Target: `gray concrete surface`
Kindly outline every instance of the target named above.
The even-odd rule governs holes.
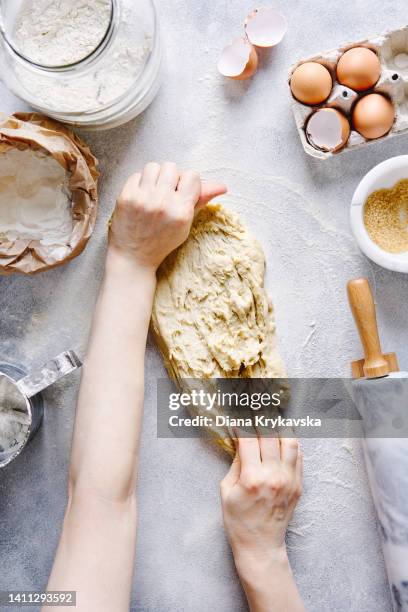
[[[402,366],[408,367],[407,330],[407,279],[369,264],[359,253],[350,235],[348,213],[351,196],[361,176],[379,161],[407,151],[407,136],[322,163],[305,156],[295,130],[285,79],[289,65],[301,57],[406,22],[406,6],[402,0],[288,0],[282,4],[290,25],[285,41],[271,53],[263,53],[259,73],[251,82],[237,83],[222,80],[214,70],[220,49],[239,33],[241,22],[253,4],[243,0],[227,1],[162,0],[159,4],[164,52],[164,83],[154,103],[140,118],[112,132],[85,135],[101,163],[100,210],[96,231],[85,253],[66,266],[33,278],[14,277],[0,280],[0,359],[32,366],[69,347],[84,352],[91,315],[102,273],[107,223],[115,198],[127,175],[149,160],[171,159],[185,167],[196,167],[204,176],[226,180],[231,190],[224,202],[239,212],[264,245],[268,263],[268,284],[275,303],[281,350],[292,376],[341,376],[347,374],[349,361],[361,354],[345,298],[345,283],[351,277],[366,273],[375,285],[384,349],[398,352]],[[217,485],[228,467],[225,457],[199,440],[158,440],[156,436],[155,391],[157,377],[165,375],[159,354],[149,342],[146,364],[147,382],[139,490],[140,516],[132,610],[151,612],[223,612],[247,610],[223,532]],[[374,512],[368,489],[359,440],[310,440],[305,444],[305,491],[287,539],[296,577],[308,609],[313,612],[388,612],[391,608]],[[46,585],[62,521],[66,496],[66,479],[78,375],[46,392],[47,411],[43,429],[21,458],[0,474],[0,589],[41,589]],[[1,110],[12,111],[26,107],[3,88],[0,92]],[[120,418],[120,405],[112,407],[113,419]]]

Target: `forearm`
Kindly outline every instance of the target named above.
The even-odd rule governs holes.
[[[245,591],[251,612],[305,612],[305,608],[298,591],[285,549],[271,553],[268,559],[261,560],[255,559],[250,560],[246,559],[241,561],[239,555],[236,555],[236,564],[242,585]]]
[[[104,278],[97,304],[81,383],[74,431],[70,470],[70,494],[61,537],[48,588],[77,590],[77,609],[85,612],[126,611],[129,605],[136,537],[137,507],[134,493],[137,471],[139,440],[142,419],[144,380],[144,355],[156,280],[154,270],[140,267],[130,260],[109,250]]]
[[[162,261],[187,238],[198,200],[201,204],[226,191],[223,185],[211,185],[202,194],[199,174],[192,172],[180,173],[173,163],[157,164],[151,163],[128,179],[118,199],[112,221],[105,275],[95,313],[88,351],[84,365],[76,416],[70,467],[70,493],[63,529],[49,584],[49,590],[77,589],[77,610],[83,612],[125,612],[129,607],[136,539],[137,509],[135,492],[144,390],[144,354],[156,283],[155,271]]]
[[[86,359],[84,365],[76,416],[70,472],[71,485],[76,492],[83,490],[110,500],[124,500],[134,491],[143,404],[144,376],[144,355],[156,280],[154,270],[139,267],[115,251],[108,252],[105,275],[97,305]]]

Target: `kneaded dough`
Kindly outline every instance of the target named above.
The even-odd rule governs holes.
[[[277,349],[273,308],[264,287],[265,259],[262,247],[243,225],[238,216],[216,204],[208,204],[197,216],[187,241],[165,260],[158,271],[158,282],[152,317],[152,328],[170,375],[181,388],[186,389],[186,379],[241,378],[286,378],[286,371]],[[234,448],[231,439],[222,432],[212,431],[218,442],[228,451],[232,453]]]

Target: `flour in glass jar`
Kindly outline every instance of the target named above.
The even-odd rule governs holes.
[[[46,66],[64,66],[75,63],[88,56],[102,41],[109,27],[112,9],[111,0],[25,0],[17,17],[14,33],[14,41],[17,46],[30,61]]]
[[[97,60],[77,72],[53,74],[43,74],[39,71],[31,73],[17,65],[15,69],[19,79],[27,91],[27,98],[39,106],[60,112],[86,112],[107,106],[127,93],[134,85],[135,79],[142,71],[152,48],[152,38],[144,31],[133,0],[120,0],[120,14],[121,26],[113,36],[109,46]],[[109,27],[112,15],[112,0],[22,0],[21,7],[14,24],[14,42],[18,50],[31,61],[44,67],[68,65],[80,66],[79,62],[89,56],[101,43]]]

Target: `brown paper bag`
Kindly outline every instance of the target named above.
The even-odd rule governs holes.
[[[7,275],[17,272],[32,274],[58,266],[74,258],[83,251],[94,229],[98,205],[97,182],[99,174],[97,168],[98,162],[84,142],[64,126],[55,121],[36,113],[17,113],[11,116],[0,115],[0,155],[11,147],[16,147],[22,150],[30,147],[35,150],[42,149],[50,153],[70,174],[69,185],[72,196],[73,231],[68,246],[69,252],[62,255],[59,247],[41,245],[39,241],[23,239],[14,241],[0,241],[0,274]]]

